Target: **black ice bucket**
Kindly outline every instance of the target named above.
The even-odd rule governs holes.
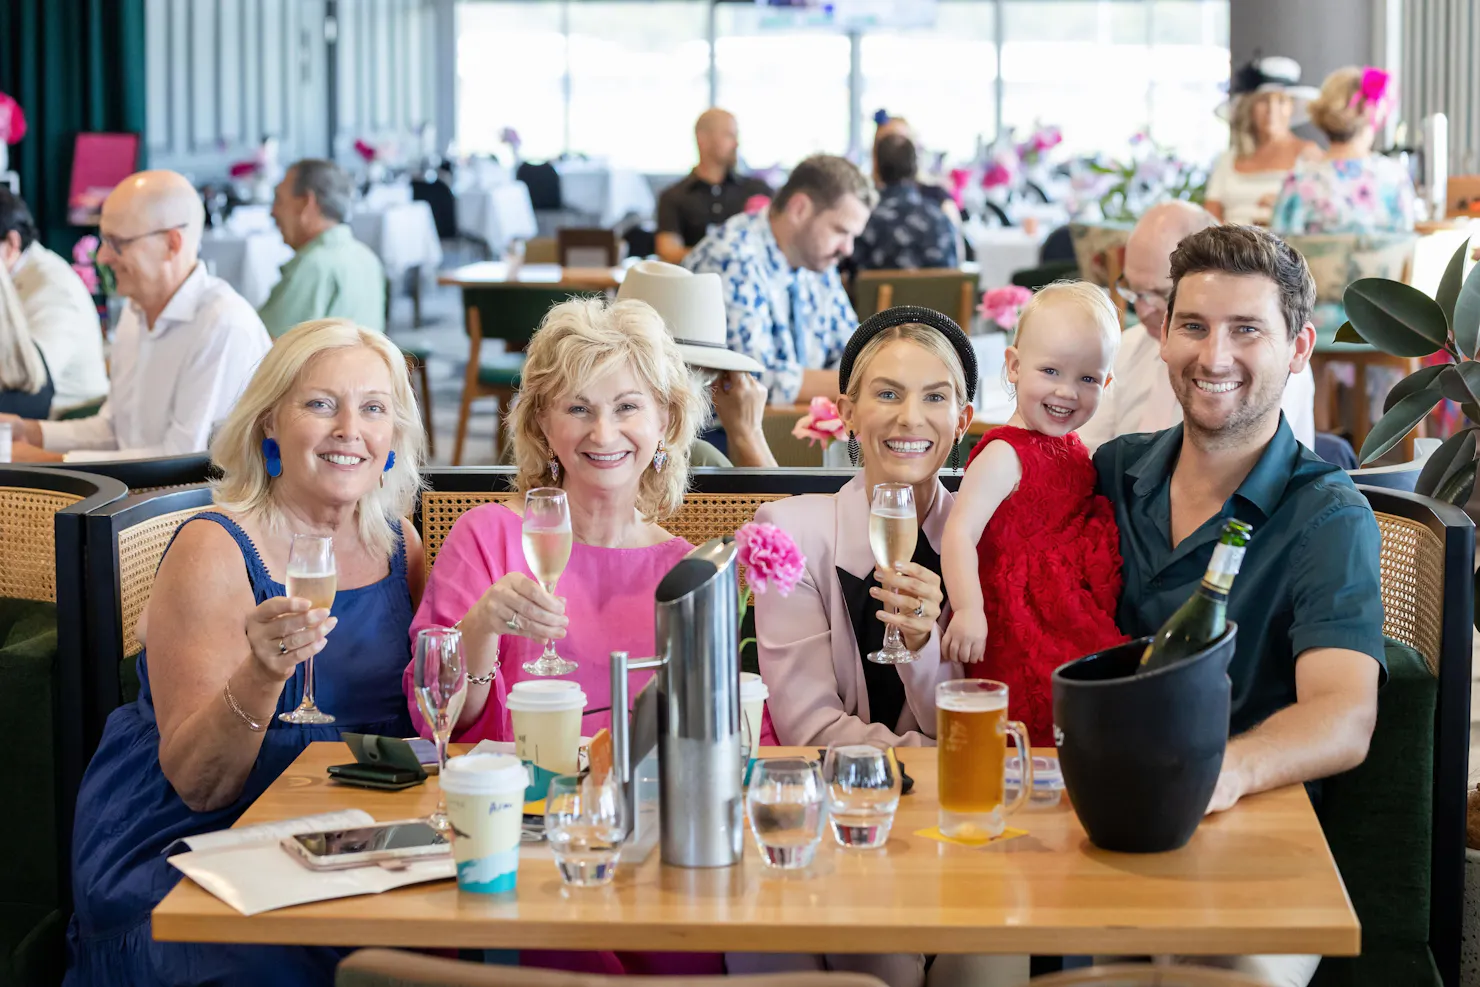
[[[1226,670],[1234,653],[1237,627],[1230,621],[1224,634],[1203,650],[1186,659],[1156,671],[1138,675],[1140,658],[1151,638],[1143,638],[1060,666],[1052,675],[1054,719],[1065,788],[1090,840],[1103,850],[1144,853],[1174,850],[1187,844],[1204,815],[1216,786],[1228,738],[1231,686]]]

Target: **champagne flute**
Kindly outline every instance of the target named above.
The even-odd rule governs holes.
[[[327,536],[295,534],[292,539],[286,577],[286,596],[307,599],[313,609],[331,610],[336,592],[336,565],[332,538]],[[305,680],[302,702],[294,710],[279,715],[280,721],[296,724],[327,724],[335,722],[335,717],[320,710],[315,704],[315,656],[311,653],[304,662]]]
[[[526,496],[522,533],[522,542],[525,559],[536,579],[545,590],[553,595],[559,578],[568,562],[572,545],[572,535],[569,511],[565,492],[559,488],[543,487],[530,490]],[[523,670],[534,676],[555,676],[569,674],[578,667],[577,663],[557,655],[553,640],[547,640],[540,658],[523,663]]]
[[[445,769],[447,762],[447,748],[451,733],[460,716],[466,696],[467,677],[460,630],[441,626],[433,626],[418,631],[414,656],[413,682],[419,707],[435,738],[440,772]],[[445,795],[439,794],[438,807],[428,818],[429,825],[440,830],[449,828],[445,807]]]
[[[918,535],[918,527],[912,486],[908,484],[884,483],[874,487],[869,520],[869,540],[877,565],[884,571],[895,571],[899,566],[912,560]],[[881,649],[868,655],[868,660],[881,664],[902,664],[914,662],[918,656],[904,645],[902,635],[897,625],[888,624]]]

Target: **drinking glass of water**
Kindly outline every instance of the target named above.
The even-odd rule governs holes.
[[[291,598],[301,598],[309,601],[312,609],[332,610],[337,581],[335,557],[332,538],[328,536],[295,534],[292,539],[286,575],[286,595]],[[335,717],[320,710],[315,703],[314,655],[310,654],[304,662],[305,678],[303,697],[299,706],[293,710],[279,715],[280,721],[296,724],[327,724],[335,722]]]
[[[572,533],[568,506],[564,490],[546,487],[531,489],[526,496],[524,516],[522,526],[522,542],[525,560],[536,579],[545,590],[553,595],[559,578],[568,562],[572,546]],[[523,669],[531,675],[554,676],[569,674],[578,667],[576,662],[557,656],[553,640],[547,640],[540,658],[523,663]]]
[[[440,771],[446,768],[448,741],[464,707],[467,685],[466,667],[459,628],[432,626],[418,631],[413,659],[413,684],[419,707],[435,738]],[[439,795],[438,807],[428,818],[429,825],[445,831],[450,825],[445,809],[445,796]]]
[[[840,846],[858,849],[875,849],[887,843],[901,794],[902,778],[894,750],[879,742],[829,746],[822,768],[823,780],[827,787],[828,816],[835,839]]]
[[[772,758],[755,761],[746,800],[748,818],[763,859],[768,866],[784,869],[800,869],[811,865],[821,840],[824,811],[824,788],[817,763],[800,758]]]
[[[557,776],[551,780],[546,800],[545,817],[545,834],[564,884],[577,887],[594,887],[609,884],[614,877],[626,828],[625,803],[620,788],[609,773],[602,782],[594,781],[591,776]]]
[[[912,486],[908,484],[884,483],[876,486],[873,491],[869,521],[869,539],[876,563],[881,570],[893,572],[900,564],[912,562],[918,535],[918,526]],[[902,664],[914,662],[918,656],[905,646],[900,630],[896,625],[888,624],[880,651],[869,653],[868,660],[882,664]]]

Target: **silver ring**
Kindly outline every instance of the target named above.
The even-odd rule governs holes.
[[[924,615],[923,603],[914,610],[914,616],[918,618]]]
[[[506,625],[511,632],[518,632],[521,626],[520,619],[520,615],[515,611],[506,622]]]
[[[284,638],[280,638],[278,643],[280,655],[286,655],[288,651]]]

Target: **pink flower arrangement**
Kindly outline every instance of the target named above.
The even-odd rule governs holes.
[[[25,135],[27,131],[27,125],[25,116],[19,104],[7,94],[0,92],[0,143],[12,145],[20,141]]]
[[[250,177],[256,175],[260,169],[259,162],[253,159],[236,162],[229,167],[229,176],[234,179],[241,179]]]
[[[361,138],[356,140],[353,145],[354,150],[364,162],[369,163],[373,162],[376,158],[378,154],[377,148]]]
[[[94,257],[101,243],[97,236],[89,234],[82,237],[74,245],[72,252],[73,262],[72,267],[92,295],[99,294],[99,279]]]
[[[745,582],[754,593],[764,593],[773,586],[784,597],[791,592],[804,574],[805,558],[789,535],[779,527],[766,523],[751,522],[741,526],[735,535],[738,562],[746,568]]]
[[[1025,164],[1037,164],[1046,152],[1062,143],[1062,133],[1058,127],[1047,126],[1036,129],[1026,142],[1018,146],[1018,155]]]
[[[743,211],[750,216],[758,215],[766,211],[770,206],[772,201],[771,197],[757,194],[750,197],[745,203]]]
[[[1009,185],[1012,181],[1012,173],[1001,161],[993,161],[984,171],[982,182],[982,188],[991,188]]]
[[[1012,285],[986,291],[978,311],[984,318],[1008,332],[1015,330],[1023,308],[1032,297],[1032,292],[1024,287]]]
[[[807,440],[826,448],[831,442],[840,438],[845,426],[836,405],[824,395],[812,398],[808,413],[797,421],[792,431],[794,437]]]

